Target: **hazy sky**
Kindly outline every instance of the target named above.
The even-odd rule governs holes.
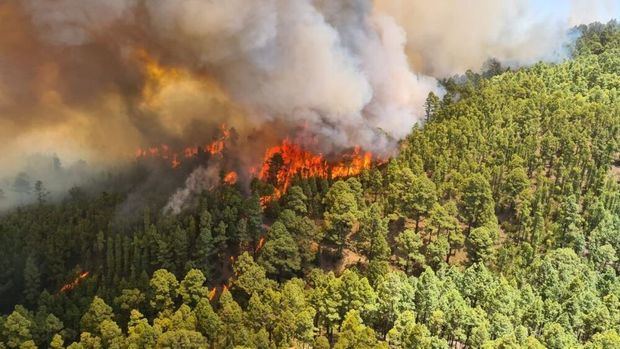
[[[535,14],[539,16],[553,20],[563,21],[568,19],[570,25],[574,25],[596,21],[606,22],[611,19],[616,18],[620,18],[620,0],[528,0]]]

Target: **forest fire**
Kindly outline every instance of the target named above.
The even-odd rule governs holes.
[[[295,177],[333,179],[354,176],[371,167],[373,160],[373,153],[364,151],[358,146],[347,152],[338,153],[336,159],[332,160],[320,153],[315,153],[306,149],[286,137],[280,144],[266,149],[261,165],[246,169],[249,175],[274,186],[273,194],[260,197],[262,206],[281,197],[291,185]],[[172,150],[169,146],[164,144],[157,146],[138,149],[135,154],[137,159],[144,159],[148,158],[161,159],[168,163],[172,169],[179,167],[183,161],[196,158],[201,154],[222,155],[232,132],[226,125],[222,125],[217,139],[202,146],[192,146],[186,147],[179,151]],[[239,179],[239,173],[235,171],[227,171],[222,180],[222,184],[235,185]]]
[[[79,285],[82,281],[84,279],[89,276],[90,272],[86,271],[81,273],[74,279],[74,280],[64,285],[63,285],[59,291],[59,293],[64,293],[69,291],[73,289]]]
[[[172,168],[176,168],[181,165],[183,159],[191,159],[196,157],[201,153],[216,155],[221,154],[225,147],[226,142],[230,137],[231,130],[225,125],[220,126],[221,133],[219,137],[210,143],[208,143],[203,146],[189,146],[184,148],[180,151],[172,151],[168,145],[164,144],[152,147],[137,149],[135,154],[136,159],[151,158],[159,158],[168,161]]]
[[[266,242],[265,237],[266,236],[261,236],[257,244],[254,252],[257,253],[261,250],[265,243]]]
[[[217,293],[217,288],[215,287],[211,289],[208,294],[208,299],[212,302],[215,297]]]
[[[225,184],[229,185],[233,185],[237,182],[238,176],[236,172],[234,171],[230,171],[224,176],[223,181]]]
[[[299,145],[285,139],[281,144],[267,149],[262,166],[258,174],[258,178],[274,185],[275,189],[273,195],[260,198],[263,205],[282,196],[290,186],[295,176],[300,176],[303,178],[309,178],[313,177],[334,179],[356,175],[369,168],[372,163],[372,153],[368,152],[362,152],[361,147],[355,147],[353,151],[349,153],[343,153],[338,161],[334,162],[330,162],[321,154],[316,154],[304,149]]]

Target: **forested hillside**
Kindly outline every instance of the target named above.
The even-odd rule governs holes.
[[[471,72],[442,82],[447,93],[442,98],[430,94],[426,106],[427,121],[401,142],[398,156],[357,176],[336,180],[298,177],[283,197],[262,207],[260,197],[275,190],[270,180],[252,182],[250,195],[240,184],[222,184],[202,194],[198,205],[177,215],[164,214],[155,203],[141,213],[140,223],[118,223],[118,207],[126,200],[127,192],[112,189],[95,196],[75,187],[62,203],[47,203],[44,187],[37,186],[38,203],[10,211],[0,216],[0,307],[0,348],[352,348],[620,348],[620,93],[620,25],[614,22],[580,27],[572,58],[560,64],[541,63],[514,71],[493,63],[481,74]]]

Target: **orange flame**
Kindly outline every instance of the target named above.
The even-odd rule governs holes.
[[[89,276],[90,272],[86,271],[81,273],[74,279],[74,280],[62,286],[60,290],[59,289],[59,293],[64,293],[73,289],[80,284],[82,280]]]
[[[220,155],[224,150],[226,143],[230,136],[230,129],[224,124],[220,126],[221,130],[221,135],[215,140],[203,146],[192,146],[186,147],[179,152],[173,152],[167,144],[145,148],[140,148],[136,150],[135,155],[136,159],[147,158],[159,158],[170,161],[170,166],[173,168],[177,168],[182,164],[181,158],[189,159],[197,157],[200,152],[208,153],[212,155]]]
[[[261,236],[259,240],[255,249],[255,253],[259,252],[261,250],[265,243],[265,237],[263,236]]]
[[[361,148],[358,146],[354,148],[354,152],[346,156],[351,159],[349,163],[342,162],[337,164],[333,166],[331,170],[331,174],[332,178],[336,178],[345,177],[356,175],[360,173],[365,169],[370,168],[372,161],[372,154],[369,152],[361,153]]]
[[[214,299],[217,293],[217,288],[215,287],[212,289],[211,289],[208,295],[208,298],[211,302]]]
[[[237,182],[238,176],[236,172],[234,171],[230,171],[225,175],[223,179],[224,183],[228,184],[229,185],[233,185]]]
[[[134,56],[138,61],[142,63],[142,67],[147,78],[142,91],[143,101],[146,105],[154,105],[158,103],[158,93],[162,87],[170,84],[181,79],[183,75],[183,72],[177,68],[164,66],[162,65],[144,49],[139,48],[134,51]]]
[[[281,144],[268,149],[265,153],[263,164],[258,174],[258,178],[264,181],[270,181],[275,187],[273,195],[261,197],[261,203],[263,206],[270,201],[280,198],[289,188],[295,176],[299,175],[303,178],[315,177],[332,179],[356,175],[369,168],[372,163],[372,153],[368,152],[362,152],[360,147],[355,147],[352,153],[342,154],[342,160],[336,163],[330,163],[324,158],[322,154],[315,154],[302,148],[286,138]]]

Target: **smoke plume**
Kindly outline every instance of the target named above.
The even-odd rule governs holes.
[[[568,30],[584,1],[575,1],[564,18],[542,18],[533,14],[528,2],[487,0],[430,2],[418,0],[229,0],[225,1],[173,0],[10,0],[0,3],[0,135],[5,170],[19,168],[28,153],[56,154],[65,161],[85,160],[110,165],[130,159],[136,147],[158,144],[177,145],[199,143],[214,136],[222,122],[235,129],[239,137],[240,158],[251,159],[265,149],[255,144],[270,145],[287,136],[308,135],[323,153],[357,145],[382,154],[390,154],[396,143],[421,119],[423,102],[428,92],[439,90],[435,79],[479,67],[490,57],[515,65],[560,59]],[[583,18],[598,19],[606,6],[604,0]]]
[[[164,212],[175,214],[179,213],[189,204],[191,204],[198,194],[216,185],[219,180],[219,166],[210,166],[207,168],[199,166],[187,177],[184,187],[179,189],[172,195],[164,208]]]

